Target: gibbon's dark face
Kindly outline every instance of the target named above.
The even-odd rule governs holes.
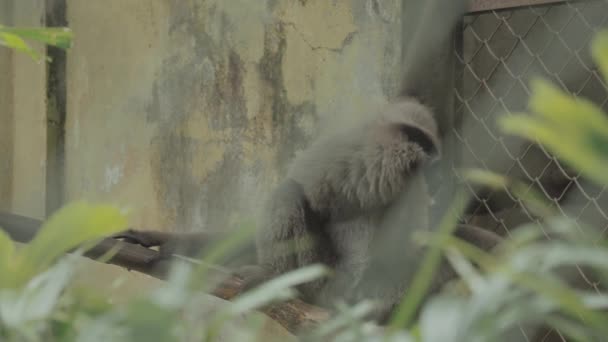
[[[425,154],[433,159],[439,158],[441,151],[438,129],[434,114],[428,106],[422,104],[414,98],[406,98],[401,101],[390,104],[382,111],[380,118],[380,126],[384,126],[384,133],[391,132],[387,135],[392,139],[398,138],[394,135],[395,131],[399,131],[402,138],[404,138],[407,142],[416,144],[420,146]]]
[[[425,132],[418,128],[408,124],[398,123],[390,123],[386,125],[381,125],[375,138],[377,139],[377,152],[368,159],[368,172],[373,172],[378,176],[377,183],[382,183],[382,180],[387,181],[394,187],[401,183],[401,177],[406,177],[417,171],[422,165],[430,162],[436,153],[437,148],[429,136]]]
[[[420,129],[409,125],[400,125],[400,130],[402,134],[406,137],[409,142],[419,145],[421,147],[425,154],[432,158],[438,157],[439,152],[437,147],[428,134],[424,132]]]
[[[400,174],[410,174],[424,164],[432,162],[438,159],[440,152],[439,140],[436,136],[436,126],[431,112],[425,107],[416,103],[403,105],[400,112],[388,110],[386,116],[377,122],[374,133],[371,137],[373,142],[369,145],[375,146],[375,154],[367,155],[367,164],[370,169],[385,170],[377,174],[383,177]]]
[[[329,212],[331,217],[339,218],[351,217],[372,208],[377,208],[379,203],[389,204],[408,187],[414,175],[420,167],[433,161],[440,153],[440,149],[436,123],[431,110],[414,99],[406,99],[403,101],[391,103],[370,117],[339,133],[320,140],[296,157],[290,168],[288,176],[302,186],[307,198],[314,210],[321,212]]]

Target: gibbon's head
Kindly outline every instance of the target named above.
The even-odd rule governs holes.
[[[384,180],[391,184],[384,185],[394,187],[404,175],[410,175],[416,171],[423,165],[438,159],[440,155],[440,144],[437,125],[432,112],[428,107],[413,99],[405,99],[391,104],[383,109],[372,127],[371,135],[373,150],[365,152],[365,157],[368,171],[377,176],[376,181]]]
[[[371,122],[371,126],[366,126],[367,138],[361,139],[358,143],[361,148],[350,155],[350,161],[345,164],[339,160],[336,164],[335,169],[346,168],[345,172],[333,172],[338,187],[348,200],[356,202],[362,207],[372,206],[376,203],[389,203],[400,193],[406,189],[412,178],[422,166],[439,158],[440,152],[440,144],[437,125],[431,110],[414,99],[405,99],[386,106]]]
[[[290,168],[290,176],[305,187],[307,196],[316,210],[330,210],[332,217],[349,217],[349,213],[356,213],[365,208],[374,208],[382,204],[388,204],[407,188],[413,177],[422,166],[438,158],[440,147],[437,125],[430,109],[414,99],[406,99],[389,105],[375,113],[369,113],[370,117],[362,122],[353,122],[354,126],[316,142],[311,148],[300,154]]]
[[[390,133],[386,136],[394,142],[404,139],[409,142],[419,145],[428,157],[432,159],[439,158],[441,151],[441,146],[437,124],[431,109],[414,99],[407,98],[388,105],[383,110],[380,121],[380,130]]]

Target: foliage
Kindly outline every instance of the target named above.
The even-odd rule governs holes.
[[[574,222],[556,213],[543,201],[543,197],[525,186],[502,176],[479,170],[470,170],[467,175],[469,179],[499,189],[507,189],[521,199],[528,209],[544,221],[542,234],[538,224],[530,224],[519,228],[492,256],[450,236],[443,244],[438,238],[432,238],[431,243],[440,246],[461,277],[469,294],[465,297],[459,292],[446,290],[423,307],[417,328],[423,341],[507,341],[522,337],[520,331],[542,323],[555,328],[570,339],[580,341],[603,340],[607,332],[608,315],[604,312],[608,304],[608,296],[594,291],[584,291],[570,287],[564,278],[564,269],[585,268],[605,281],[608,274],[607,263],[608,251],[599,232],[591,227],[585,230],[594,232],[591,236],[581,237]],[[537,79],[531,82],[532,94],[529,105],[531,113],[518,113],[502,117],[500,122],[504,131],[536,141],[584,175],[602,186],[608,185],[608,173],[605,172],[608,160],[608,118],[601,108],[585,99],[572,97],[545,81]],[[593,41],[592,50],[594,58],[604,77],[608,77],[608,32],[600,32]],[[547,241],[545,234],[561,238]]]
[[[53,46],[63,49],[67,49],[71,47],[73,36],[72,31],[68,28],[29,28],[9,27],[0,25],[0,45],[8,47],[27,54],[36,61],[40,61],[44,58],[45,60],[50,61],[49,57],[44,57],[27,43],[24,39],[29,39]]]
[[[508,132],[539,141],[559,157],[572,165],[589,177],[602,184],[608,184],[608,174],[605,170],[608,166],[608,118],[599,106],[586,99],[572,97],[543,80],[533,80],[532,85],[533,94],[530,100],[530,105],[533,115],[520,114],[504,117],[502,123],[504,129]],[[592,53],[604,77],[608,77],[608,32],[601,32],[596,37],[593,43]]]
[[[0,336],[8,339],[12,337],[16,340],[26,339],[34,339],[37,334],[43,334],[53,323],[52,317],[56,314],[56,309],[60,302],[62,292],[68,284],[73,271],[72,258],[58,258],[67,252],[75,249],[82,245],[126,228],[126,220],[119,210],[109,206],[93,206],[86,203],[74,203],[59,211],[48,220],[30,244],[18,249],[4,232],[0,230],[0,275]]]
[[[220,334],[225,323],[271,302],[295,297],[295,293],[291,288],[300,283],[312,280],[324,274],[325,268],[318,266],[307,267],[275,279],[237,298],[230,306],[212,313],[206,308],[207,296],[201,289],[200,279],[210,261],[221,259],[223,253],[229,253],[238,243],[230,239],[219,244],[199,266],[189,262],[178,262],[172,269],[167,285],[146,296],[142,296],[124,305],[112,305],[105,299],[88,289],[71,287],[73,276],[78,267],[76,258],[87,248],[92,242],[127,228],[126,217],[117,209],[110,206],[94,206],[84,203],[75,203],[65,207],[47,221],[31,243],[17,250],[10,238],[0,230],[0,341],[175,341],[213,339]],[[254,335],[260,324],[253,318],[240,330],[232,331],[232,337],[239,339]],[[72,255],[61,257],[64,253],[77,249]]]

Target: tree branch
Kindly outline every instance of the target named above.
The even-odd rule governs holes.
[[[105,238],[86,252],[85,256],[96,261],[109,252],[114,254],[105,262],[143,273],[162,280],[166,280],[171,263],[168,259],[159,259],[157,251],[137,245],[126,243],[115,239]],[[297,299],[269,305],[260,310],[292,333],[296,333],[303,328],[326,321],[330,315],[327,310],[313,306]],[[0,211],[0,227],[15,241],[22,243],[27,243],[33,239],[42,225],[42,221],[35,219]],[[210,294],[225,300],[231,300],[244,291],[244,280],[219,267],[213,267],[213,272],[224,279]]]

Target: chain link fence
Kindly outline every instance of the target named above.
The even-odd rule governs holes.
[[[461,123],[455,133],[460,150],[460,166],[454,172],[464,181],[457,171],[460,167],[469,168],[474,167],[496,172],[521,180],[528,188],[544,195],[554,208],[576,221],[581,234],[589,233],[585,227],[593,227],[605,232],[608,228],[608,192],[574,172],[537,144],[502,134],[496,122],[497,116],[525,110],[530,93],[529,80],[534,77],[543,77],[571,94],[589,99],[606,110],[608,106],[608,88],[590,58],[590,42],[596,32],[608,25],[608,3],[604,1],[581,1],[472,14],[464,18],[461,36],[455,47],[458,74],[455,89],[456,118]],[[493,193],[481,193],[471,184],[466,184],[478,201],[465,220],[469,223],[490,229],[506,237],[520,224],[532,221],[543,227],[543,223],[522,205],[521,201],[507,190]],[[585,287],[600,291],[600,284],[592,275],[579,269],[577,276]]]

